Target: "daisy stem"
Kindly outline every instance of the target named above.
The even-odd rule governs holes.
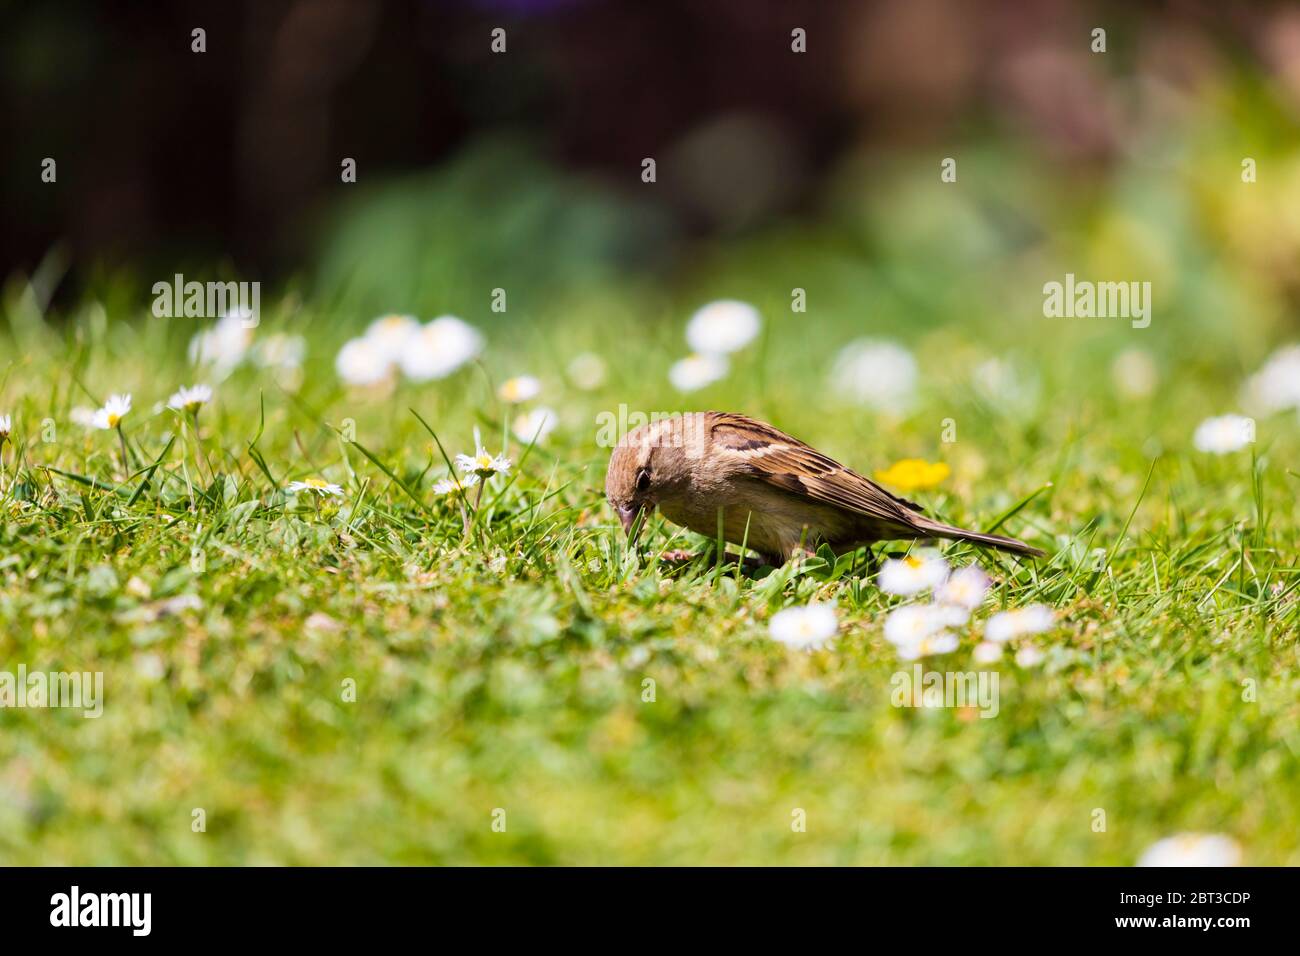
[[[191,510],[195,510],[195,502],[192,481],[188,471],[188,464],[183,454],[181,460],[183,474],[185,481]],[[183,422],[181,427],[185,428]]]
[[[481,501],[486,482],[484,481],[480,481],[478,487],[475,498],[474,511],[477,515]]]
[[[201,453],[208,472],[208,479],[210,483],[215,480],[215,475],[201,438],[198,422],[198,409],[196,408],[190,412],[193,429],[195,448],[196,473],[201,474],[203,470],[200,466],[199,455]]]
[[[459,508],[462,519],[462,526],[463,536],[468,536],[470,524],[467,508],[468,498],[463,486],[457,495]]]
[[[124,475],[129,475],[131,470],[131,464],[127,445],[120,424],[116,428],[119,439],[122,457]]]
[[[474,513],[476,523],[478,517],[483,493],[486,482],[486,478],[479,482],[474,505]]]

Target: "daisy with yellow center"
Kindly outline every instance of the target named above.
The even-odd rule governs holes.
[[[928,490],[937,487],[950,475],[950,467],[944,462],[929,463],[922,459],[903,459],[895,463],[885,470],[876,470],[875,477],[878,481],[904,491]]]
[[[131,458],[121,426],[122,419],[131,410],[131,394],[111,394],[104,406],[93,413],[91,423],[95,428],[107,430],[117,430],[121,449],[123,469],[129,471],[131,467]]]
[[[462,454],[456,455],[456,465],[463,472],[485,478],[490,477],[495,474],[508,474],[513,463],[503,455],[494,456],[480,445],[473,456]]]
[[[385,362],[398,362],[420,330],[420,323],[414,315],[390,314],[373,321],[367,329],[364,338],[372,346]]]
[[[206,385],[201,384],[191,387],[182,386],[169,398],[168,407],[174,410],[196,415],[201,407],[212,399],[212,389]]]
[[[508,474],[512,466],[512,461],[503,454],[494,456],[482,446],[479,431],[475,427],[474,434],[476,450],[474,455],[457,454],[455,464],[465,475],[463,487],[467,487],[471,484],[468,480],[471,476],[478,485],[473,508],[476,515],[479,509],[487,479],[497,474]],[[470,526],[467,515],[464,519],[467,533]],[[484,479],[480,484],[477,479]]]
[[[890,559],[884,562],[878,576],[878,585],[884,592],[899,595],[913,595],[942,585],[948,576],[948,565],[938,551],[930,549],[920,549],[901,559]]]
[[[106,430],[118,428],[122,420],[131,409],[131,394],[114,394],[110,396],[103,407],[96,411],[92,420],[95,427]]]
[[[529,375],[523,375],[508,379],[501,385],[498,394],[501,400],[509,404],[520,404],[536,398],[541,393],[541,383],[536,377]]]
[[[319,477],[311,477],[303,480],[290,482],[286,487],[286,491],[291,494],[307,493],[318,495],[322,497],[341,497],[344,493],[342,487],[337,484],[327,482]]]

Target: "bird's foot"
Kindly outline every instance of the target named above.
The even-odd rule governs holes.
[[[698,557],[698,553],[685,549],[674,549],[663,552],[660,556],[661,561],[670,564],[685,564],[689,563]]]

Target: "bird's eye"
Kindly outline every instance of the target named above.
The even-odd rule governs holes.
[[[636,487],[638,491],[643,492],[649,488],[650,482],[650,475],[648,469],[643,468],[638,470],[636,478]]]

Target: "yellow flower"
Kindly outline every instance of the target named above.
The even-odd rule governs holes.
[[[875,471],[875,478],[885,484],[907,491],[924,490],[936,487],[950,475],[950,467],[944,462],[930,463],[920,459],[905,459],[894,463],[889,469]]]

